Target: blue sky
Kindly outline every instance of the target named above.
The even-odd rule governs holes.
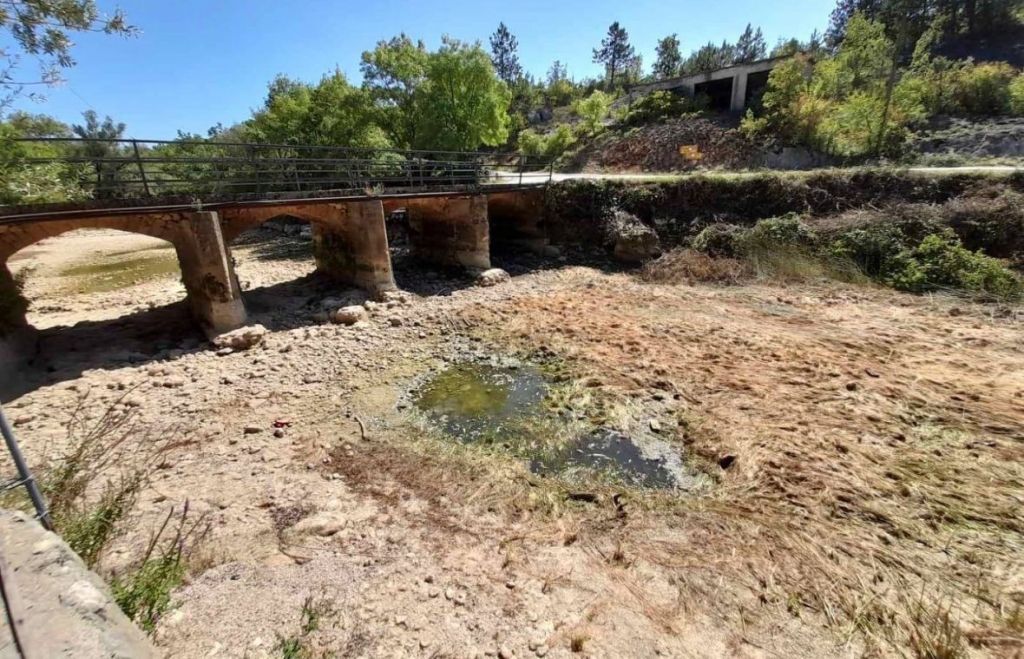
[[[119,4],[142,34],[129,39],[99,35],[77,35],[74,53],[79,65],[66,72],[67,86],[48,90],[45,103],[19,102],[19,109],[50,114],[70,123],[78,122],[83,111],[91,108],[128,124],[129,135],[141,139],[173,138],[178,129],[201,133],[218,122],[229,125],[245,119],[263,99],[267,83],[278,73],[313,81],[337,66],[358,84],[360,54],[378,42],[403,31],[435,48],[444,33],[463,40],[486,40],[502,20],[519,39],[521,61],[527,70],[542,76],[554,60],[562,60],[576,79],[600,74],[590,57],[612,21],[621,22],[649,68],[657,39],[673,32],[678,34],[685,54],[707,41],[735,40],[748,22],[761,26],[771,47],[779,36],[807,38],[814,29],[824,29],[835,0],[718,0],[516,0],[512,2],[469,0],[288,0],[124,0]],[[101,9],[113,10],[115,3],[98,0]]]

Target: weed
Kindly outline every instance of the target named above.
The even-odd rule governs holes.
[[[135,410],[119,411],[116,407],[123,397],[108,408],[99,419],[90,423],[85,417],[86,397],[80,400],[68,423],[66,445],[60,456],[34,467],[40,489],[48,505],[50,516],[56,530],[89,567],[94,567],[109,544],[125,530],[123,522],[132,509],[153,465],[162,460],[162,456],[170,447],[169,434],[174,431],[143,424]]]
[[[110,583],[114,599],[125,615],[138,624],[145,631],[152,632],[157,622],[170,606],[171,591],[180,584],[188,571],[190,555],[209,533],[210,526],[202,515],[195,521],[189,522],[189,506],[187,501],[174,527],[173,535],[164,537],[175,515],[175,509],[171,509],[158,531],[153,534],[140,563],[122,574],[113,574]]]
[[[323,619],[335,614],[334,604],[332,600],[325,598],[318,599],[311,595],[305,598],[301,608],[299,629],[297,633],[286,637],[279,635],[276,649],[283,659],[309,659],[314,656],[314,652],[310,637],[321,628]]]
[[[570,650],[574,653],[583,653],[585,645],[591,638],[588,634],[582,633],[575,633],[570,639]]]

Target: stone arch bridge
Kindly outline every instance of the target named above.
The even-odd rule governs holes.
[[[39,241],[78,229],[111,229],[147,235],[172,243],[176,252],[191,311],[209,335],[220,333],[246,325],[246,312],[232,264],[230,242],[244,231],[276,217],[290,216],[311,222],[317,268],[341,285],[359,287],[377,295],[396,288],[392,270],[385,216],[393,211],[407,211],[411,254],[430,263],[482,270],[490,267],[491,226],[499,227],[502,235],[530,241],[543,240],[539,223],[543,205],[543,184],[485,189],[351,197],[331,197],[233,201],[204,205],[203,210],[187,204],[122,208],[108,204],[62,205],[0,208],[0,319],[7,319],[0,335],[11,333],[28,324],[7,261],[15,253]]]

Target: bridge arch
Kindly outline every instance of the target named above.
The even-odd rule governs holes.
[[[0,263],[4,263],[14,254],[42,240],[55,237],[71,231],[83,229],[109,229],[145,235],[169,242],[176,246],[181,242],[183,217],[181,213],[147,214],[114,215],[54,220],[39,219],[41,220],[0,225]]]
[[[385,225],[383,206],[380,200],[346,202],[278,204],[259,206],[226,208],[221,212],[222,232],[228,245],[248,229],[254,228],[270,220],[284,216],[307,221],[312,226],[313,250],[317,270],[341,284],[362,288],[373,294],[395,289]]]

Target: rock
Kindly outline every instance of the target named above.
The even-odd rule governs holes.
[[[263,325],[256,324],[251,326],[245,327],[214,337],[213,342],[214,346],[220,349],[230,348],[235,351],[242,351],[250,349],[263,343],[268,331]]]
[[[661,254],[660,243],[657,233],[634,216],[622,211],[617,211],[610,225],[610,232],[614,245],[614,257],[621,262],[632,264],[638,264],[657,257]]]
[[[108,601],[105,595],[89,581],[82,580],[74,582],[61,597],[61,602],[65,605],[73,608],[83,614],[100,613],[106,608]]]
[[[335,313],[334,318],[334,322],[345,325],[352,325],[366,319],[367,311],[364,307],[352,305],[340,308]]]
[[[221,357],[230,355],[234,353],[234,349],[227,347],[220,349],[216,351],[216,355]]]
[[[403,323],[402,319],[398,317],[389,317],[389,322],[392,327],[402,327]]]
[[[662,430],[662,425],[658,419],[651,419],[649,422],[649,426],[651,431],[659,434]]]
[[[368,300],[368,301],[364,302],[363,307],[366,311],[371,313],[375,311],[379,308],[379,304],[377,302]]]
[[[506,646],[501,646],[498,650],[498,655],[499,659],[512,659],[514,655],[510,649]]]
[[[548,645],[540,645],[535,651],[536,656],[540,657],[544,657],[548,654],[549,650]]]
[[[541,255],[546,257],[553,258],[559,257],[561,255],[561,251],[558,247],[551,245],[544,245],[540,251]]]
[[[499,268],[491,268],[481,273],[476,280],[477,285],[484,287],[491,287],[510,280],[510,275],[505,271]]]
[[[257,434],[262,432],[262,428],[260,426],[252,425],[248,425],[244,427],[243,433],[247,435],[253,434]]]

